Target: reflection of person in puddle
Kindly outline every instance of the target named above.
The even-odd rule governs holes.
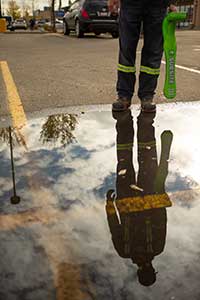
[[[112,240],[115,248],[119,255],[124,258],[130,258],[134,264],[137,264],[138,268],[137,272],[139,281],[142,285],[149,286],[153,284],[156,280],[156,273],[152,264],[152,260],[163,251],[165,245],[167,217],[165,208],[171,206],[171,202],[165,191],[165,182],[168,171],[168,162],[170,149],[172,141],[172,133],[169,131],[164,131],[161,136],[161,156],[159,166],[157,160],[156,143],[153,124],[155,113],[144,114],[140,113],[138,120],[138,130],[137,134],[138,148],[138,159],[139,169],[136,183],[133,162],[133,155],[132,151],[134,138],[134,133],[132,116],[130,110],[123,113],[112,115],[117,121],[116,125],[117,135],[117,156],[118,162],[117,167],[116,196],[113,190],[109,190],[107,194],[107,202],[106,209],[109,227],[112,235]]]

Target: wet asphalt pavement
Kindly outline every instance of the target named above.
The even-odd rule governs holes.
[[[200,145],[199,134],[200,102],[169,104],[158,105],[156,114],[140,114],[138,106],[134,105],[130,111],[112,116],[109,106],[65,108],[27,115],[27,123],[23,128],[13,128],[8,118],[1,119],[0,130],[0,238],[0,300],[51,300],[58,299],[77,300],[104,299],[127,300],[131,299],[142,300],[160,299],[169,300],[199,300],[200,245],[199,236],[200,221],[199,216],[200,177],[199,172],[200,159],[199,152]],[[11,167],[9,130],[12,138],[16,193],[20,198],[20,203],[14,205],[9,201],[13,194],[13,187]],[[138,267],[150,265],[153,271],[142,277],[144,282],[151,284],[148,288],[138,282]]]
[[[112,38],[108,35],[102,35],[98,38],[93,35],[88,35],[83,39],[78,39],[73,35],[67,37],[60,34],[24,34],[16,31],[15,33],[3,34],[0,35],[0,61],[6,61],[12,75],[20,96],[25,112],[30,112],[39,111],[42,109],[80,105],[95,104],[111,104],[116,97],[115,87],[116,83],[116,72],[118,57],[118,40]],[[200,100],[200,94],[199,83],[200,73],[195,73],[194,71],[200,72],[200,36],[199,31],[177,31],[177,63],[180,67],[187,68],[188,70],[177,68],[177,97],[173,101],[189,101]],[[6,91],[3,82],[2,75],[0,69],[0,89],[1,87],[0,100],[1,106],[0,115],[4,115],[8,113],[7,106]],[[165,65],[161,64],[161,74],[155,102],[167,103],[162,94],[165,70]],[[140,62],[141,50],[143,42],[141,38],[138,47],[136,67],[138,73]],[[138,104],[137,91],[137,86],[133,102]]]

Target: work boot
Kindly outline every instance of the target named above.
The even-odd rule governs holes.
[[[112,109],[113,111],[117,111],[118,112],[127,110],[131,105],[131,100],[127,99],[128,98],[123,98],[119,97],[112,105]]]
[[[156,104],[154,103],[152,98],[148,99],[142,99],[141,102],[141,111],[144,112],[150,113],[155,112],[156,112]]]
[[[132,118],[131,111],[129,108],[127,110],[121,111],[116,111],[112,110],[112,114],[113,118],[119,122],[121,123],[119,124],[126,123],[127,123],[127,118],[128,120]]]

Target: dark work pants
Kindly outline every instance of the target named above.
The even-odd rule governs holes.
[[[130,110],[125,111],[127,112],[120,113],[120,117],[118,119],[116,124],[117,136],[117,178],[116,183],[117,199],[122,199],[128,197],[134,197],[138,196],[151,195],[156,193],[154,188],[155,184],[155,180],[158,168],[156,145],[155,134],[155,130],[153,125],[154,121],[155,114],[143,114],[141,113],[138,117],[137,143],[138,153],[138,165],[139,167],[137,181],[135,171],[133,164],[133,148],[134,132],[132,115]],[[142,188],[143,192],[133,189],[130,185],[136,185],[141,188]],[[120,170],[126,170],[126,174],[120,174]]]
[[[119,30],[120,38],[119,40],[120,46],[118,70],[117,91],[119,97],[131,99],[133,95],[136,78],[135,73],[135,67],[136,51],[141,29],[141,24],[143,24],[144,42],[141,57],[141,65],[139,79],[139,86],[138,95],[141,100],[146,99],[152,99],[156,89],[163,49],[162,22],[166,13],[167,1],[161,0],[121,0],[121,5],[119,23]]]
[[[117,199],[122,199],[128,197],[132,197],[136,195],[131,187],[132,184],[136,184],[136,180],[135,171],[133,165],[133,149],[134,133],[133,120],[132,115],[130,110],[120,113],[116,124],[117,138],[117,176],[116,185]],[[120,170],[126,170],[126,174],[120,175]]]

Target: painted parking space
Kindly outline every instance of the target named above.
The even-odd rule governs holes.
[[[0,69],[2,73],[3,78],[6,90],[6,98],[10,114],[11,114],[12,122],[13,127],[21,127],[25,125],[26,121],[26,117],[21,99],[19,95],[18,90],[15,83],[12,75],[7,62],[5,61],[0,61]]]

